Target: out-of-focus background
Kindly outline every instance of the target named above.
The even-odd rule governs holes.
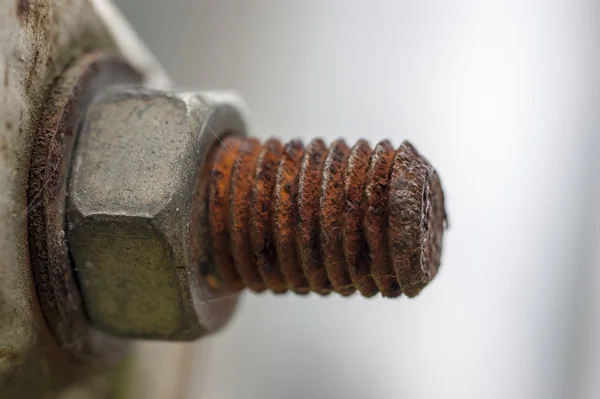
[[[451,228],[446,236],[442,268],[436,280],[417,298],[396,300],[307,296],[303,297],[245,294],[236,317],[225,331],[201,342],[193,398],[411,398],[597,398],[600,394],[600,250],[600,216],[594,203],[599,193],[596,165],[599,127],[600,13],[598,2],[590,0],[403,1],[315,0],[294,1],[256,0],[121,0],[120,7],[181,88],[236,89],[249,105],[252,132],[258,136],[348,138],[349,144],[363,136],[374,142],[390,137],[396,145],[408,137],[439,171],[446,191]]]

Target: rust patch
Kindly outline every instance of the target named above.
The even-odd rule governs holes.
[[[287,291],[287,285],[278,266],[277,253],[275,246],[272,224],[273,217],[272,194],[275,185],[278,161],[283,151],[283,146],[278,140],[270,139],[263,145],[256,163],[255,182],[252,193],[251,240],[258,270],[269,289],[276,293],[283,293]]]
[[[243,288],[243,283],[234,266],[234,262],[230,251],[229,210],[229,202],[230,186],[234,164],[242,139],[235,136],[228,136],[223,140],[221,145],[217,150],[210,177],[209,192],[209,224],[210,240],[213,250],[213,260],[220,279],[224,282],[229,290],[237,291]]]
[[[304,271],[312,290],[323,295],[329,294],[332,289],[328,276],[323,264],[323,255],[321,247],[319,223],[319,204],[321,195],[322,175],[323,166],[329,150],[321,139],[314,139],[308,146],[302,161],[299,182],[298,205],[298,227],[297,238]]]
[[[22,24],[26,24],[28,20],[30,12],[30,5],[29,0],[17,0],[17,15],[19,19]]]
[[[300,294],[306,294],[311,291],[301,266],[295,240],[297,224],[297,214],[296,199],[298,188],[298,176],[300,163],[305,151],[301,141],[291,141],[285,147],[278,166],[274,196],[274,222],[273,227],[278,257],[281,270],[291,289]]]
[[[254,139],[245,139],[241,145],[236,162],[233,168],[230,195],[230,219],[231,251],[236,268],[245,285],[257,293],[266,289],[265,283],[257,269],[250,241],[251,190],[255,179],[255,165],[260,149],[260,143]]]
[[[353,294],[355,290],[347,270],[343,248],[342,228],[344,216],[344,190],[343,177],[345,173],[349,148],[343,140],[337,140],[332,143],[324,164],[320,203],[320,231],[321,249],[323,253],[323,262],[332,286],[333,290],[345,296]]]
[[[438,175],[428,162],[406,141],[396,152],[388,141],[380,142],[373,151],[365,140],[361,140],[350,150],[342,140],[335,141],[328,150],[322,140],[313,140],[305,149],[300,141],[292,141],[284,146],[277,140],[269,140],[261,148],[255,139],[227,138],[215,151],[210,162],[212,170],[210,181],[212,189],[208,199],[211,252],[216,259],[213,267],[214,273],[203,274],[210,285],[218,289],[239,290],[246,286],[257,292],[267,288],[277,294],[290,290],[303,295],[311,291],[324,295],[334,291],[343,295],[350,295],[358,289],[363,296],[372,296],[379,292],[385,297],[414,296],[435,276],[440,262],[445,215],[442,187]],[[224,287],[214,275],[222,275],[226,283]]]
[[[363,200],[367,182],[367,176],[372,150],[368,143],[364,140],[359,140],[352,149],[348,158],[344,179],[345,201],[344,205],[343,244],[345,259],[350,277],[355,286],[363,296],[370,297],[379,292],[371,275],[370,269],[369,250],[363,232],[363,220],[366,210],[366,202]]]
[[[367,179],[366,195],[367,209],[364,220],[365,234],[370,251],[371,271],[375,282],[384,296],[395,297],[401,295],[400,286],[394,275],[388,255],[387,240],[388,216],[388,189],[394,154],[394,150],[388,141],[382,141],[376,147],[373,153]]]

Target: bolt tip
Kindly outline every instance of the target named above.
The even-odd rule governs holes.
[[[416,149],[413,145],[405,140],[397,151],[393,166],[390,193],[390,224],[389,235],[391,256],[403,293],[410,297],[416,296],[436,275],[441,262],[443,232],[445,228],[447,218],[445,208],[443,190],[439,176],[433,167]]]

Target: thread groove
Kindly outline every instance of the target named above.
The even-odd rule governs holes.
[[[342,225],[345,197],[343,181],[349,149],[343,140],[337,140],[332,143],[325,161],[322,176],[322,184],[320,202],[320,235],[324,266],[334,291],[346,296],[353,294],[356,289],[353,285],[346,267],[345,257],[343,252]]]
[[[252,210],[250,231],[251,235],[251,244],[253,249],[258,270],[269,289],[276,293],[282,293],[288,290],[282,274],[278,267],[278,263],[272,228],[273,213],[272,200],[275,185],[278,162],[283,150],[282,144],[277,140],[271,139],[264,144],[257,160],[255,176],[255,183],[252,194]]]
[[[266,289],[264,281],[257,268],[250,238],[251,192],[255,182],[256,163],[261,147],[257,139],[248,139],[243,141],[240,147],[236,162],[233,167],[229,201],[230,218],[230,239],[231,251],[235,267],[245,286],[256,292],[260,292]]]
[[[242,139],[234,136],[229,136],[224,139],[221,146],[217,150],[216,157],[212,166],[210,176],[208,209],[209,207],[209,231],[213,252],[213,260],[222,280],[229,289],[236,290],[243,288],[243,283],[234,266],[234,262],[230,252],[229,235],[229,195],[233,168]]]
[[[347,161],[347,167],[344,180],[345,202],[343,236],[344,253],[347,266],[351,279],[355,286],[363,296],[370,297],[380,292],[371,275],[368,244],[364,238],[364,229],[363,220],[367,205],[363,198],[367,182],[367,175],[370,164],[372,149],[365,140],[359,140],[352,149]]]
[[[309,143],[301,164],[298,195],[298,227],[297,238],[303,269],[312,291],[324,295],[331,293],[332,289],[327,273],[324,267],[319,228],[319,202],[321,195],[321,189],[323,173],[323,167],[328,150],[323,141],[318,138]]]
[[[275,211],[273,227],[280,269],[286,279],[289,288],[300,294],[305,294],[309,292],[308,283],[301,265],[295,240],[297,221],[297,213],[296,200],[298,188],[299,171],[299,165],[304,154],[304,147],[300,141],[291,141],[285,147],[278,166],[274,197],[274,207]]]
[[[438,174],[410,143],[404,142],[396,151],[388,141],[382,141],[372,149],[366,141],[360,140],[350,149],[343,140],[334,141],[328,149],[321,139],[312,140],[305,148],[300,141],[291,141],[284,146],[279,140],[271,139],[262,144],[253,138],[226,137],[215,150],[209,165],[208,216],[208,239],[213,255],[214,265],[205,276],[213,288],[233,292],[247,287],[256,292],[268,289],[276,293],[291,291],[302,295],[311,291],[325,296],[333,291],[346,296],[358,291],[368,298],[380,292],[386,297],[415,296],[433,279],[439,269],[446,217],[443,192]]]

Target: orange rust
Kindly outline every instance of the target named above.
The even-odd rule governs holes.
[[[231,290],[238,290],[243,288],[243,283],[234,266],[234,262],[230,251],[229,196],[233,168],[242,139],[235,136],[227,136],[219,147],[211,170],[208,208],[209,212],[209,224],[210,240],[213,251],[213,259],[220,278]]]
[[[237,160],[233,167],[229,202],[230,218],[230,235],[231,251],[236,269],[245,286],[257,292],[265,290],[266,286],[256,267],[253,250],[250,241],[250,237],[251,193],[255,180],[255,166],[260,150],[260,142],[255,139],[245,139],[240,146]]]
[[[322,171],[323,180],[321,189],[320,204],[320,234],[324,265],[334,291],[346,296],[353,294],[355,290],[346,267],[343,250],[342,233],[342,226],[344,214],[344,188],[343,181],[349,149],[343,140],[337,140],[332,143]]]
[[[272,228],[273,212],[272,200],[279,160],[283,151],[283,146],[278,140],[272,139],[264,143],[256,163],[255,178],[255,184],[252,191],[251,208],[252,215],[250,223],[251,241],[258,271],[269,288],[276,293],[282,293],[287,291],[287,285],[278,266],[277,257]]]
[[[277,294],[291,290],[302,295],[311,291],[324,295],[333,291],[349,296],[357,290],[364,296],[372,296],[380,292],[387,297],[414,296],[435,276],[440,264],[443,232],[446,218],[442,188],[438,175],[428,162],[406,141],[395,152],[389,142],[383,140],[373,149],[362,139],[350,150],[343,140],[334,141],[328,149],[321,139],[313,140],[305,149],[300,141],[291,141],[284,147],[278,140],[270,139],[261,146],[255,139],[228,137],[219,146],[211,158],[208,203],[209,239],[217,277],[212,273],[204,277],[212,288],[227,291],[238,291],[246,287],[258,292],[268,289]]]
[[[364,140],[359,140],[352,149],[347,161],[347,167],[344,179],[344,188],[346,196],[344,214],[343,240],[345,259],[352,282],[363,296],[371,297],[379,292],[379,291],[372,277],[370,269],[369,250],[363,234],[363,220],[366,210],[366,203],[363,199],[367,181],[367,176],[372,150],[368,143]]]
[[[296,199],[298,187],[298,175],[299,165],[304,153],[304,147],[300,141],[291,141],[285,147],[278,167],[273,206],[275,211],[273,228],[280,268],[288,283],[289,288],[300,294],[305,294],[309,292],[308,283],[301,266],[299,256],[295,242],[297,219]]]
[[[302,161],[300,171],[298,195],[298,226],[297,239],[302,261],[302,266],[312,291],[325,295],[329,294],[333,290],[323,263],[323,256],[320,239],[319,228],[319,200],[321,196],[322,170],[328,150],[323,141],[318,138],[309,143]]]

